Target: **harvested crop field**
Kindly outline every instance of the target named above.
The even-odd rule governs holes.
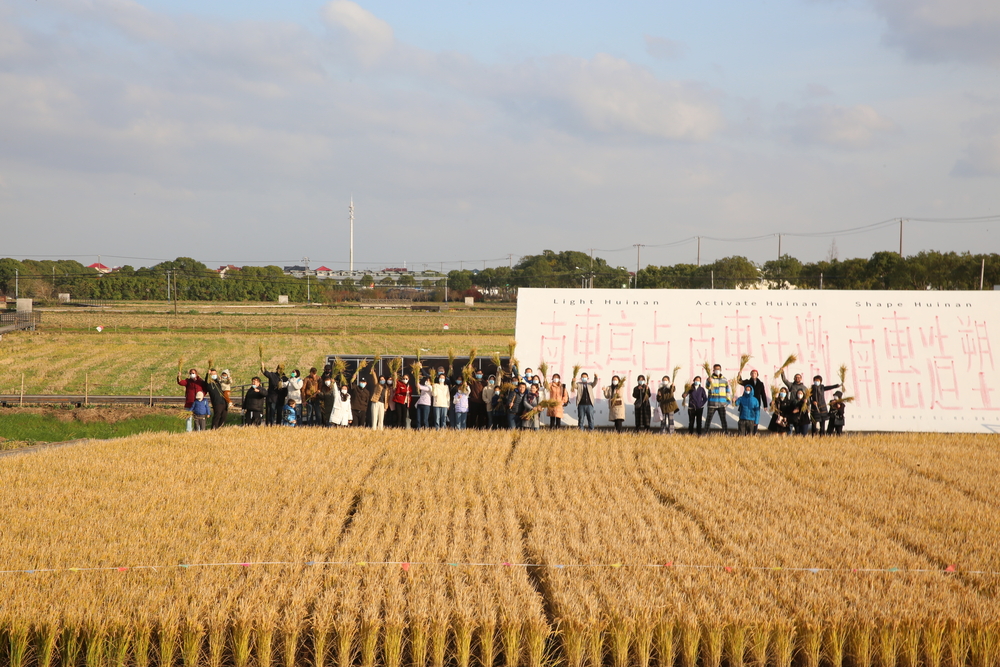
[[[394,432],[235,427],[216,433],[141,436],[58,449],[0,461],[1,573],[0,660],[15,667],[231,666],[408,667],[521,666],[802,667],[994,667],[1000,659],[998,589],[1000,525],[997,438],[988,435],[898,435],[749,439],[560,433]]]

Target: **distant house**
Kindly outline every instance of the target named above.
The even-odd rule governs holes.
[[[315,275],[319,278],[330,278],[333,273],[333,270],[325,266],[321,266],[315,270]]]
[[[101,263],[95,263],[88,266],[87,268],[95,269],[97,271],[102,274],[108,274],[112,272],[112,268],[105,265]]]
[[[217,272],[221,277],[225,277],[226,274],[230,272],[235,272],[240,270],[240,267],[230,264],[224,266],[220,266]]]

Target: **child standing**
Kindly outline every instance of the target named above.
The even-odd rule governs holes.
[[[842,435],[845,422],[845,411],[846,405],[841,391],[838,391],[833,394],[834,398],[829,402],[829,412],[830,420],[827,433],[832,432],[838,435]]]
[[[283,422],[285,426],[297,426],[298,416],[296,408],[296,401],[293,399],[288,399],[286,405],[283,410]]]
[[[192,405],[192,413],[194,422],[193,426],[195,431],[204,431],[206,428],[206,420],[210,413],[209,401],[205,396],[204,392],[198,391],[195,395]]]

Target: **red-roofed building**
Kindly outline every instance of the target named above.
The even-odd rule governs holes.
[[[87,268],[91,268],[96,270],[100,273],[107,274],[112,272],[112,268],[102,264],[103,263],[95,263],[88,266]]]
[[[230,272],[239,271],[240,267],[230,264],[228,265],[222,266],[217,269],[217,273],[224,277],[226,273]]]
[[[329,278],[333,272],[333,270],[325,266],[321,266],[315,270],[315,273],[318,278]]]

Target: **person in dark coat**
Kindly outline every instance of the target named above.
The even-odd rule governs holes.
[[[692,381],[690,388],[685,391],[682,396],[682,406],[686,401],[688,408],[688,413],[689,417],[688,430],[689,435],[697,431],[698,435],[702,435],[703,425],[702,427],[704,408],[708,401],[708,396],[705,388],[701,386],[701,376],[695,376]]]
[[[225,425],[228,415],[228,403],[218,373],[215,369],[210,369],[209,374],[209,378],[206,383],[207,393],[210,399],[212,410],[212,416],[211,429],[217,429]]]
[[[781,388],[771,405],[772,413],[768,427],[768,431],[780,434],[787,434],[790,429],[789,417],[791,409],[787,389]]]
[[[256,376],[252,378],[251,385],[247,390],[243,401],[244,421],[244,425],[252,425],[257,426],[261,425],[267,395],[265,391],[262,387],[260,378]]]
[[[650,404],[651,392],[644,375],[637,376],[637,384],[633,390],[635,427],[637,431],[649,429],[651,416],[651,406]]]
[[[822,376],[816,375],[813,379],[813,384],[809,398],[810,402],[810,417],[813,436],[817,435],[822,436],[826,433],[830,433],[829,419],[830,415],[825,396],[825,392],[835,389],[840,388],[841,384],[829,385],[824,385]]]
[[[368,427],[369,406],[371,399],[371,392],[368,386],[368,381],[366,377],[358,377],[360,373],[356,373],[349,383],[349,394],[351,398],[352,426],[357,427]]]
[[[282,387],[282,377],[284,372],[284,368],[282,364],[277,365],[273,372],[267,372],[262,362],[261,365],[261,371],[268,382],[266,404],[266,423],[269,425],[277,424],[280,418],[280,412],[283,407],[283,397],[279,394]]]
[[[335,389],[331,375],[325,374],[320,380],[318,384],[319,389],[317,396],[317,400],[320,412],[320,418],[319,425],[325,427],[329,426],[331,417],[335,404]]]

